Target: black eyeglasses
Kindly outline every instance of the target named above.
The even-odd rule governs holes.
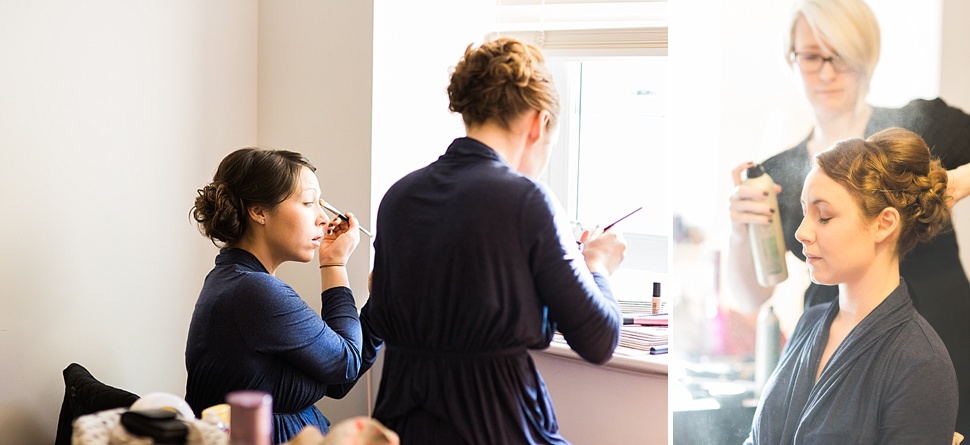
[[[855,68],[844,59],[838,56],[823,57],[822,55],[816,53],[802,52],[795,52],[791,54],[792,62],[799,66],[803,73],[815,73],[821,70],[825,62],[829,62],[835,71],[840,72],[846,72],[851,71]]]

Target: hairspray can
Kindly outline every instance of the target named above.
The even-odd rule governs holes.
[[[774,211],[770,224],[749,224],[749,236],[754,264],[758,282],[763,288],[773,286],[787,279],[788,273],[785,258],[785,242],[781,222],[774,182],[759,163],[747,168],[743,183],[758,188],[767,192],[766,202]]]

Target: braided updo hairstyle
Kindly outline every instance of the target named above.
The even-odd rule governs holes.
[[[897,244],[897,254],[901,258],[920,242],[928,241],[949,225],[951,213],[946,201],[951,198],[946,195],[948,175],[938,160],[932,157],[928,147],[921,137],[910,131],[899,128],[888,128],[865,139],[855,138],[838,142],[830,149],[816,155],[816,162],[819,169],[850,192],[860,205],[864,217],[868,220],[876,217],[884,208],[891,207],[897,209],[901,217],[900,232]]]
[[[227,155],[220,163],[211,183],[199,190],[190,214],[196,222],[201,233],[208,238],[218,247],[231,247],[242,239],[250,223],[247,210],[254,205],[271,210],[291,195],[296,190],[303,166],[315,172],[315,167],[300,153],[282,150],[264,150],[256,148],[243,148]]]
[[[550,111],[549,128],[556,128],[559,114],[559,98],[551,77],[544,64],[544,58],[538,47],[510,38],[500,38],[475,48],[469,45],[462,58],[454,68],[448,88],[449,110],[460,113],[466,126],[478,125],[492,119],[507,129],[512,120],[528,110]]]

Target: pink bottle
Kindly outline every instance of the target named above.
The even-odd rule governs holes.
[[[246,391],[235,391],[228,394],[225,401],[231,406],[230,419],[230,445],[272,445],[272,396],[264,391]]]

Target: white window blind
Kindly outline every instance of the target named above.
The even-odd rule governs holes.
[[[667,1],[579,0],[496,0],[495,31],[488,37],[510,36],[532,43],[546,50],[617,50],[666,49],[668,45],[667,30]]]

